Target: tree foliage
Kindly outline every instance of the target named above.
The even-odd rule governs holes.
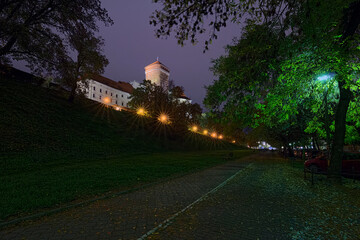
[[[178,86],[173,87],[170,91],[172,93],[170,94],[162,88],[162,87],[152,83],[148,80],[144,80],[140,87],[134,90],[129,105],[132,109],[137,109],[141,107],[145,109],[147,113],[147,115],[156,119],[162,114],[168,115],[171,123],[171,127],[175,133],[175,134],[180,135],[188,129],[191,124],[198,123],[201,115],[202,111],[201,107],[197,104],[193,104],[185,102],[180,102],[177,98],[183,94],[183,88]]]
[[[156,27],[156,34],[158,37],[165,36],[169,36],[171,32],[175,32],[178,43],[182,45],[188,40],[194,43],[198,42],[197,38],[199,34],[204,34],[208,28],[209,32],[209,39],[205,41],[205,51],[212,42],[217,37],[220,30],[227,26],[228,22],[233,22],[244,23],[242,22],[257,23],[263,22],[267,25],[273,25],[281,28],[283,32],[291,28],[291,23],[294,19],[294,14],[300,6],[301,1],[293,0],[262,0],[258,1],[250,0],[246,1],[238,0],[217,0],[213,1],[203,0],[188,0],[184,1],[172,0],[154,0],[154,2],[162,4],[162,9],[155,11],[151,17],[150,23]],[[291,29],[294,34],[299,29]]]
[[[241,126],[260,126],[275,135],[277,139],[282,139],[284,144],[294,140],[303,142],[316,134],[324,138],[324,131],[327,141],[332,143],[330,167],[330,176],[340,178],[342,151],[346,132],[352,131],[353,141],[357,138],[357,124],[352,116],[357,114],[352,110],[359,93],[359,47],[360,0],[337,0],[323,1],[313,0],[293,1],[289,0],[279,1],[228,1],[224,0],[206,1],[184,1],[162,0],[163,9],[154,13],[150,23],[157,26],[157,36],[167,36],[174,30],[180,44],[189,39],[195,44],[197,35],[203,33],[207,22],[204,18],[210,18],[210,41],[204,42],[206,46],[217,37],[216,33],[230,21],[245,23],[242,36],[234,45],[227,47],[227,55],[216,60],[213,69],[219,79],[207,88],[208,93],[204,103],[216,113],[221,113],[224,122],[235,121]],[[316,83],[317,77],[325,73],[334,74],[334,80],[323,85]]]
[[[112,24],[112,21],[108,15],[106,9],[102,8],[100,0],[90,0],[86,1],[80,0],[67,1],[57,0],[3,0],[0,4],[0,59],[1,63],[8,62],[13,59],[27,61],[29,67],[35,70],[53,70],[57,68],[56,61],[69,55],[67,47],[69,40],[80,24],[88,32],[92,33],[98,31],[98,23]]]
[[[93,33],[85,28],[81,25],[78,25],[74,30],[69,37],[69,46],[72,52],[76,54],[76,59],[66,55],[59,59],[56,65],[57,65],[59,78],[68,86],[71,88],[69,97],[69,101],[73,101],[75,96],[76,90],[78,86],[80,81],[86,79],[86,76],[90,76],[93,74],[99,74],[103,72],[105,67],[108,63],[107,58],[102,54],[101,54],[104,43],[103,39],[99,37],[95,37]],[[86,84],[86,81],[82,81],[82,84]]]

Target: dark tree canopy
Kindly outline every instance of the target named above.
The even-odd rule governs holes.
[[[105,8],[101,8],[101,0],[74,0],[70,1],[56,0],[4,0],[0,2],[0,62],[10,61],[10,59],[23,60],[27,61],[30,67],[34,69],[38,68],[49,69],[55,69],[56,60],[68,54],[66,47],[68,38],[76,29],[79,24],[88,31],[93,32],[98,31],[97,23],[101,22],[106,25],[113,24]]]
[[[171,127],[175,133],[182,133],[186,132],[188,128],[191,124],[198,123],[201,116],[202,110],[199,104],[193,104],[185,102],[180,102],[177,98],[183,94],[183,88],[179,86],[176,86],[169,90],[173,94],[170,94],[161,87],[154,84],[147,80],[144,80],[140,87],[134,90],[129,105],[132,109],[137,109],[141,107],[145,109],[147,113],[146,115],[152,117],[156,119],[160,114],[164,113],[168,115],[171,122]]]
[[[73,32],[69,35],[69,49],[76,54],[76,58],[74,59],[71,57],[66,55],[58,60],[56,64],[58,71],[57,71],[59,78],[63,80],[61,81],[71,88],[69,99],[70,102],[73,102],[76,93],[76,89],[81,90],[78,87],[80,81],[82,85],[86,85],[86,81],[82,81],[80,80],[85,80],[87,76],[91,76],[93,74],[101,74],[104,70],[108,63],[107,58],[101,53],[104,43],[103,39],[99,37],[95,37],[92,32],[88,30],[81,25],[77,25]]]
[[[222,28],[226,27],[230,21],[239,23],[244,22],[261,22],[267,25],[271,25],[279,27],[283,33],[291,28],[292,34],[296,34],[300,30],[291,27],[295,18],[294,13],[297,12],[303,1],[293,0],[260,0],[256,1],[228,0],[216,0],[212,1],[204,0],[189,0],[185,1],[169,0],[155,0],[154,2],[162,4],[162,9],[154,12],[149,23],[157,27],[156,32],[157,37],[168,36],[174,31],[179,44],[183,44],[188,40],[196,44],[198,35],[209,31],[209,38],[205,43],[205,50],[207,50],[209,45],[215,39]]]

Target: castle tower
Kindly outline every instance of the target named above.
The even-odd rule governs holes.
[[[155,84],[162,87],[165,91],[169,91],[168,90],[170,71],[167,67],[157,60],[156,62],[150,64],[145,67],[145,79],[150,81]]]

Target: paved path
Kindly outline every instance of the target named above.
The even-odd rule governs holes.
[[[251,183],[257,181],[265,170],[266,166],[258,166],[254,169],[251,169],[249,174],[240,174],[226,184],[218,191],[212,194],[203,201],[197,204],[183,214],[176,218],[174,222],[165,229],[160,229],[150,236],[149,239],[205,239],[209,240],[214,239],[238,240],[257,239],[290,239],[289,234],[292,228],[295,224],[295,219],[296,213],[291,204],[292,200],[280,195],[272,196],[267,193],[263,194],[264,190]]]
[[[137,239],[155,228],[161,223],[199,199],[222,183],[248,165],[247,161],[250,161],[252,157],[248,157],[239,161],[229,162],[229,163],[162,183],[134,192],[116,197],[111,199],[101,200],[86,206],[69,210],[65,212],[53,215],[5,229],[0,230],[0,239],[34,239],[38,240],[47,239]],[[177,234],[170,234],[163,232],[165,234],[163,239],[186,239]],[[221,209],[213,205],[215,216],[221,213]],[[208,216],[206,212],[201,213],[204,217]],[[223,215],[220,219],[227,219]],[[157,233],[148,237],[150,238]]]

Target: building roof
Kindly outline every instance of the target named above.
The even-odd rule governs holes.
[[[187,97],[183,92],[182,94],[179,98],[190,100],[192,100],[188,97]]]
[[[162,68],[167,71],[170,72],[169,68],[167,67],[159,61],[158,60],[154,62],[146,66],[145,65],[145,70],[148,68],[150,68],[154,66],[155,65],[160,65],[161,67]]]
[[[95,74],[88,77],[91,79],[98,82],[113,88],[132,94],[134,89],[130,83],[119,81],[117,82],[115,81],[100,75]]]

